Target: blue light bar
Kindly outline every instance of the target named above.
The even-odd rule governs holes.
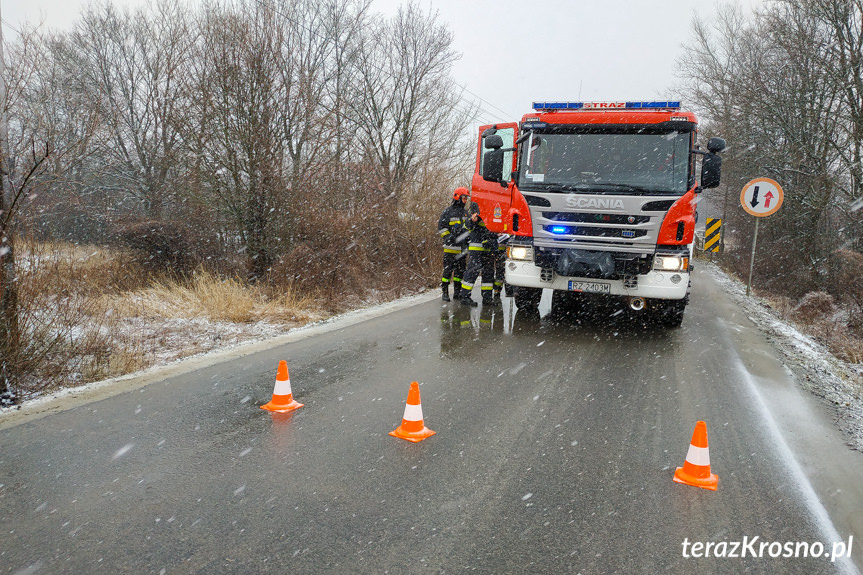
[[[550,226],[549,231],[554,234],[565,234],[569,233],[569,228],[565,226]]]
[[[539,111],[568,110],[614,110],[623,109],[627,110],[640,109],[680,109],[681,105],[680,101],[644,101],[640,102],[533,102],[533,109]]]

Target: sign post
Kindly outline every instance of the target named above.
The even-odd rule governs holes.
[[[741,191],[740,200],[743,209],[748,213],[757,217],[754,233],[748,282],[746,292],[746,296],[750,294],[760,218],[768,216],[778,211],[783,202],[784,196],[783,190],[777,182],[768,178],[756,178],[747,183]]]

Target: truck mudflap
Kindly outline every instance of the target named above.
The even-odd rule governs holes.
[[[687,297],[690,275],[686,272],[651,271],[644,274],[629,276],[622,279],[608,279],[560,275],[553,269],[540,267],[531,262],[515,260],[507,260],[505,267],[505,279],[509,285],[531,288],[546,288],[556,290],[588,293],[615,296],[637,297],[655,299],[682,300]]]

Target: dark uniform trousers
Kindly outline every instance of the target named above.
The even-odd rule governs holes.
[[[469,297],[475,282],[480,275],[482,277],[481,290],[483,303],[491,303],[493,296],[492,292],[494,283],[495,272],[494,265],[495,253],[488,248],[478,247],[471,245],[469,248],[470,257],[463,281],[462,282],[463,298]]]
[[[466,213],[463,203],[455,198],[451,205],[446,208],[440,216],[438,223],[438,231],[443,243],[443,271],[441,281],[442,292],[444,301],[449,301],[448,287],[451,280],[454,285],[454,297],[459,298],[461,290],[461,281],[466,268],[467,258],[465,242],[467,235],[464,225]]]
[[[462,250],[462,248],[457,246],[444,246],[443,264],[442,287],[446,293],[450,278],[453,284],[453,298],[460,298],[462,287],[462,281],[467,265],[467,252]]]

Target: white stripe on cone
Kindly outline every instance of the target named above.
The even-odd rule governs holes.
[[[421,405],[406,404],[403,419],[407,421],[422,421],[423,417]]]
[[[704,467],[710,465],[709,454],[709,448],[703,448],[690,445],[686,458],[687,461],[691,464]]]
[[[292,394],[290,382],[290,379],[282,381],[277,379],[275,383],[275,386],[273,394],[274,395],[284,396]]]

